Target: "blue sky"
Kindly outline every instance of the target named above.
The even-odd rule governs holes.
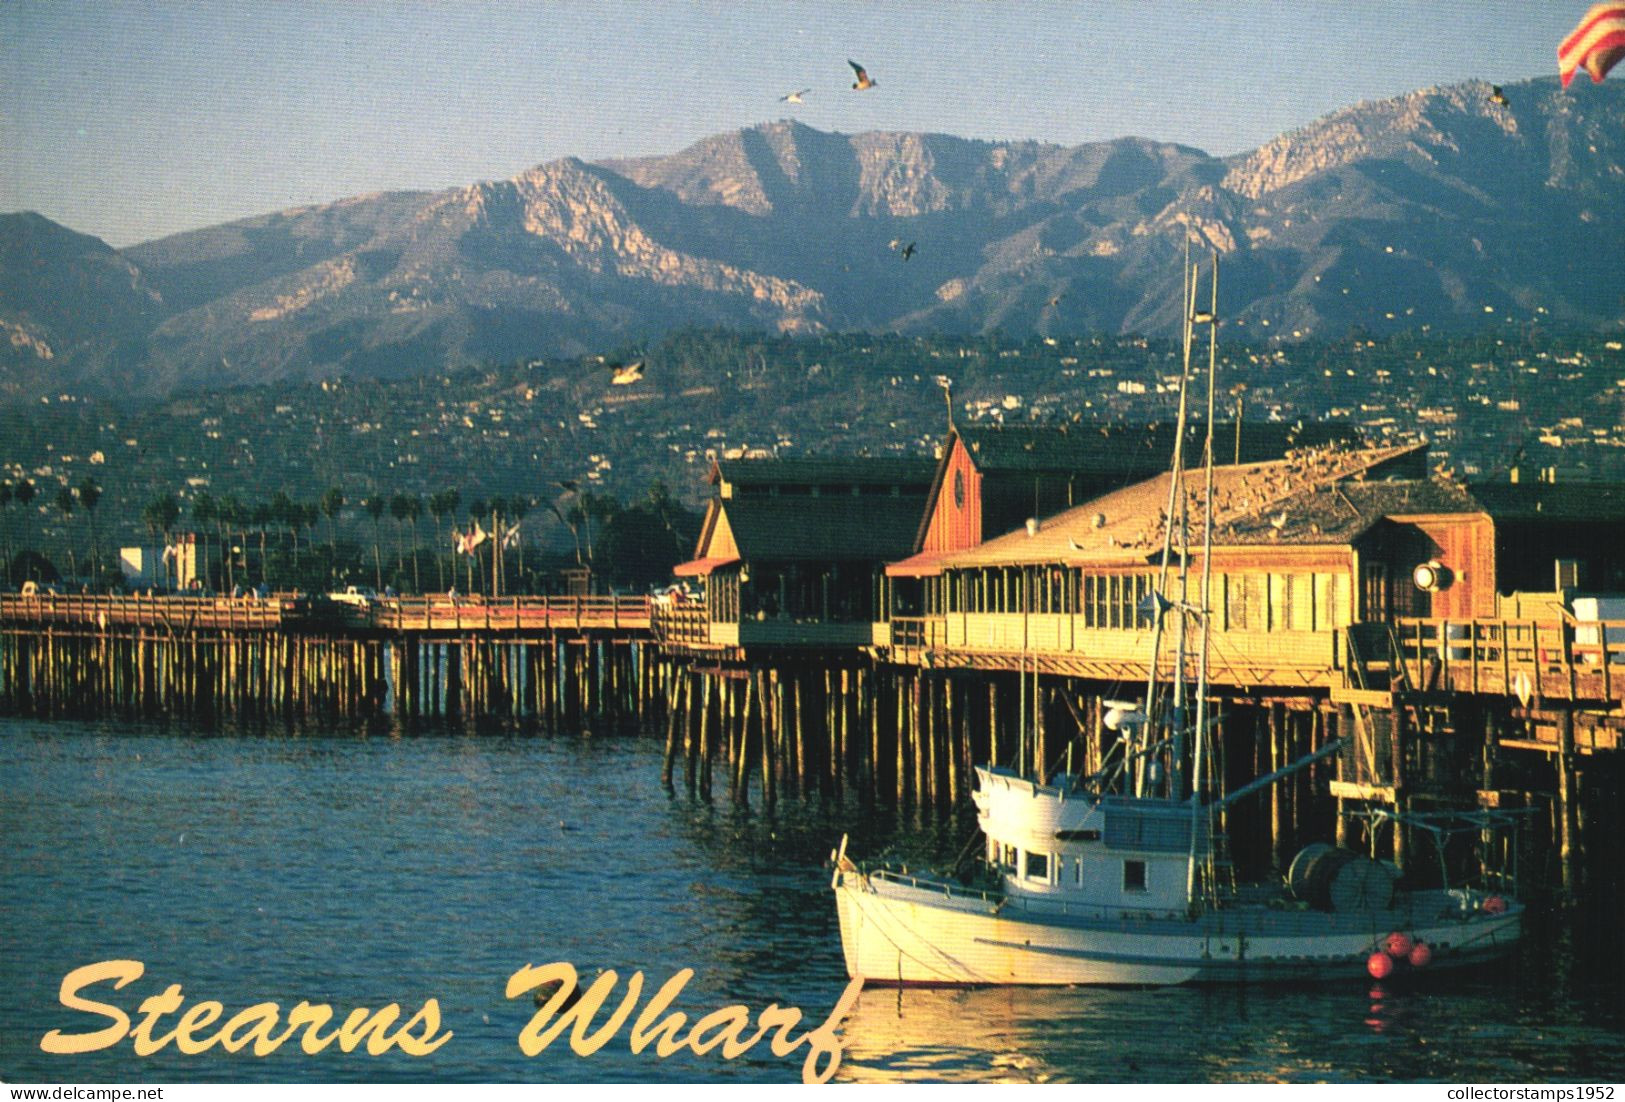
[[[1221,155],[1239,152],[1344,105],[1472,78],[1504,83],[1555,73],[1555,49],[1590,1],[1448,0],[1406,3],[1317,0],[1160,3],[967,0],[961,2],[657,3],[653,2],[485,3],[48,3],[0,2],[0,211],[30,209],[119,246],[238,217],[380,190],[440,188],[507,176],[563,155],[587,159],[671,152],[707,135],[790,115],[824,131],[922,130],[993,139],[1035,139],[1068,144],[1131,135],[1184,143]],[[849,56],[866,65],[879,86],[862,94],[850,90]],[[783,92],[812,88],[799,108],[778,102]]]

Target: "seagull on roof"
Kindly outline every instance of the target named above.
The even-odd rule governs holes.
[[[1287,512],[1282,512],[1270,518],[1270,524],[1274,529],[1279,530],[1283,529],[1286,525],[1288,517]]]
[[[780,102],[784,102],[792,104],[800,104],[804,102],[803,97],[812,90],[809,88],[804,88],[786,94],[780,97]]]
[[[870,78],[863,66],[849,59],[848,63],[854,71],[856,79],[852,86],[853,90],[865,90],[875,86],[876,82]]]
[[[1492,85],[1489,97],[1490,102],[1502,106],[1506,106],[1508,102],[1501,87],[1497,85]]]
[[[1068,542],[1070,550],[1080,552],[1085,550],[1083,546],[1077,542],[1074,538],[1069,537]]]

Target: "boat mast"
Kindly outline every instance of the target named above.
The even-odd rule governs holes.
[[[1134,771],[1134,796],[1147,796],[1147,771],[1157,718],[1155,697],[1164,614],[1171,606],[1165,595],[1169,572],[1177,505],[1183,490],[1183,448],[1188,409],[1188,398],[1195,287],[1189,260],[1189,240],[1187,234],[1182,271],[1182,329],[1184,354],[1174,437],[1173,458],[1164,515],[1163,540],[1157,586],[1148,599],[1153,617],[1151,652],[1148,668],[1145,701],[1144,744],[1135,756]],[[1182,751],[1175,731],[1174,752],[1170,761],[1177,762]],[[1170,771],[1169,785],[1173,784],[1177,767]],[[1183,670],[1176,670],[1176,677],[1183,678]]]
[[[1207,324],[1209,344],[1204,475],[1200,643],[1198,653],[1191,786],[1191,827],[1187,873],[1187,899],[1194,902],[1199,849],[1198,842],[1206,783],[1207,756],[1206,751],[1209,734],[1208,709],[1208,660],[1212,605],[1210,601],[1211,590],[1214,499],[1214,433],[1215,423],[1218,256],[1215,250],[1212,255],[1210,305],[1206,314],[1193,314],[1188,325]],[[1201,852],[1211,858],[1212,841]],[[1214,889],[1210,874],[1206,885],[1210,894]]]

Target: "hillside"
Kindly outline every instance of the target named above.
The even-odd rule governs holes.
[[[1508,87],[1505,107],[1489,101],[1487,84],[1463,84],[1350,107],[1232,159],[1134,137],[1073,147],[904,133],[829,134],[784,121],[712,137],[670,156],[589,164],[565,158],[514,177],[441,192],[380,194],[266,215],[117,251],[29,214],[0,219],[0,324],[9,336],[0,387],[22,397],[53,384],[132,394],[331,376],[406,377],[463,365],[576,355],[647,342],[688,325],[803,335],[836,332],[1067,334],[1171,333],[1177,313],[1178,259],[1188,232],[1224,257],[1224,313],[1240,337],[1298,339],[1438,328],[1472,330],[1536,321],[1578,328],[1617,329],[1623,316],[1612,252],[1625,211],[1625,93],[1617,83],[1562,91],[1545,79]]]

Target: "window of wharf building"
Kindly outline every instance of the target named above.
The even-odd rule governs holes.
[[[1012,566],[953,571],[943,576],[928,599],[931,613],[994,613],[1073,615],[1089,628],[1141,630],[1153,627],[1153,617],[1140,607],[1156,586],[1156,571],[1125,573],[1084,573],[1081,569],[1058,566]],[[1350,623],[1350,578],[1346,572],[1216,572],[1211,576],[1209,601],[1215,629],[1240,632],[1319,631],[1338,629]],[[1188,596],[1181,597],[1176,574],[1170,574],[1168,597],[1201,604],[1202,578],[1195,572],[1186,581]]]

